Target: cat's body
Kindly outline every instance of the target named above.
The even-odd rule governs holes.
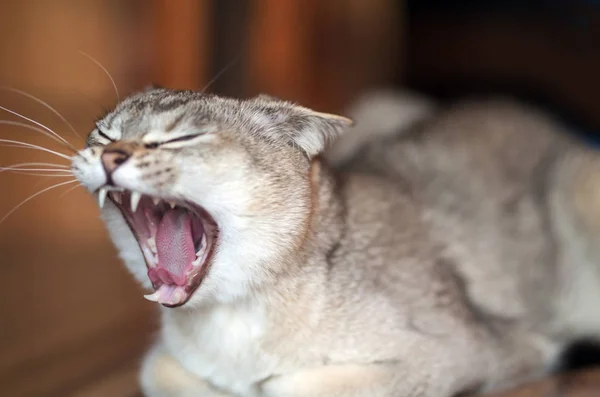
[[[382,113],[377,101],[364,104],[378,114],[372,126],[358,111],[357,124],[329,155],[332,167],[318,157],[329,135],[343,128],[344,120],[264,98],[229,102],[160,90],[132,100],[116,110],[103,128],[122,130],[114,140],[145,140],[144,123],[160,130],[189,114],[205,113],[197,123],[219,126],[218,131],[241,130],[245,136],[224,134],[199,143],[194,153],[159,159],[177,169],[167,187],[152,180],[145,187],[132,169],[153,156],[171,156],[166,149],[151,153],[150,146],[126,150],[128,167],[116,184],[155,197],[192,200],[211,214],[220,228],[219,245],[204,278],[187,303],[177,308],[163,308],[160,339],[144,360],[141,379],[147,396],[449,397],[459,392],[502,387],[540,374],[552,365],[561,347],[578,336],[600,335],[600,321],[594,308],[600,301],[600,257],[597,244],[600,233],[600,163],[596,155],[563,134],[559,126],[534,110],[502,101],[466,103],[440,113],[421,101],[423,111],[410,112],[409,125],[382,125],[376,119],[407,106],[393,95],[386,97]],[[149,286],[139,248],[115,208],[109,205],[104,214],[114,239],[130,269],[145,286]],[[74,171],[92,192],[105,183],[95,162],[119,142],[93,146],[74,161]],[[195,175],[184,174],[185,162],[198,162]],[[159,101],[174,103],[180,102],[165,112],[157,111]],[[189,106],[183,99],[204,104]],[[368,134],[367,140],[351,134]]]

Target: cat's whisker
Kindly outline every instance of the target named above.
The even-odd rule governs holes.
[[[21,90],[12,87],[0,86],[0,89],[17,93],[33,100],[50,110],[64,122],[78,138],[83,139],[77,132],[73,126],[64,116],[48,103],[33,95]]]
[[[107,75],[111,82],[115,91],[117,97],[117,101],[120,102],[120,97],[118,89],[116,84],[113,78],[106,68],[97,60],[90,55],[80,50],[79,49],[79,53],[89,59],[102,69],[106,75]]]
[[[6,167],[0,166],[0,173],[8,171],[13,171],[21,173],[28,173],[32,172],[41,173],[52,173],[57,174],[72,175],[72,171],[68,169],[50,168],[35,168],[13,167]]]
[[[37,127],[24,123],[14,121],[4,120],[0,120],[0,124],[17,126],[32,130],[40,133],[46,136],[61,144],[65,144],[64,143],[63,141],[59,139],[53,134],[48,133],[47,131]]]
[[[73,175],[69,173],[69,174],[64,173],[62,174],[51,174],[45,173],[27,172],[20,170],[0,170],[0,172],[6,171],[9,172],[17,174],[32,176],[54,177],[72,177]]]
[[[65,195],[82,186],[84,186],[80,183],[78,183],[78,184],[68,189],[62,193],[61,194],[59,197],[59,199],[62,199]]]
[[[41,168],[30,168],[8,167],[0,167],[0,172],[5,171],[33,172],[45,172],[66,173],[71,174],[70,170],[63,169]]]
[[[33,123],[47,131],[51,134],[57,138],[65,145],[74,152],[77,153],[78,151],[74,146],[54,131],[45,125],[25,116],[17,112],[11,110],[0,105],[0,109],[10,113]]]
[[[75,179],[69,181],[58,183],[43,189],[28,197],[16,206],[6,214],[0,219],[0,225],[11,215],[25,204],[36,197],[50,190],[69,184],[79,182]]]
[[[22,163],[6,166],[0,166],[0,173],[7,172],[17,173],[22,174],[28,175],[47,176],[68,176],[73,175],[71,170],[65,165],[59,165],[51,163],[35,162],[30,162],[26,163]],[[35,166],[43,166],[46,168],[25,168],[28,167],[33,167]]]
[[[25,163],[21,163],[4,166],[7,167],[17,167],[36,166],[45,166],[59,168],[67,169],[71,168],[67,165],[53,163],[43,162],[29,162]]]
[[[4,139],[0,139],[0,147],[1,146],[18,147],[23,148],[34,149],[50,153],[70,161],[70,157],[62,153],[40,146],[32,144],[25,142]],[[5,143],[9,145],[2,145],[1,143]]]
[[[202,88],[200,92],[203,93],[213,84],[225,73],[238,61],[239,61],[242,55],[242,54],[241,50],[236,57],[227,64]]]

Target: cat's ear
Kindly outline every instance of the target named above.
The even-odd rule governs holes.
[[[252,99],[255,109],[260,116],[259,120],[266,123],[264,131],[270,138],[278,140],[285,139],[291,144],[301,149],[311,158],[321,153],[336,139],[340,136],[345,129],[353,125],[353,121],[348,118],[332,114],[317,112],[307,108],[266,95],[262,94]]]
[[[305,108],[294,107],[294,109],[283,122],[286,126],[285,130],[294,144],[305,152],[309,158],[319,155],[347,129],[353,125],[353,120],[342,116],[331,114],[318,112]]]

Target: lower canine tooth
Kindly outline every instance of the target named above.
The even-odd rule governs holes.
[[[158,302],[160,295],[159,291],[155,291],[154,293],[150,294],[144,295],[144,298],[150,301],[154,302]]]
[[[171,298],[171,304],[178,304],[182,302],[185,296],[185,294],[181,289],[177,289],[173,294]]]
[[[132,192],[131,195],[131,201],[130,199],[131,208],[132,212],[135,212],[138,206],[139,202],[141,198],[141,194],[137,192]]]
[[[196,256],[197,255],[196,259],[192,262],[192,266],[196,267],[200,265],[201,265],[202,258],[197,252]]]

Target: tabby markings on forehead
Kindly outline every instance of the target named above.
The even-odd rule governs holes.
[[[185,113],[182,113],[177,116],[165,126],[164,132],[168,133],[171,132],[176,129],[176,128],[181,122],[185,117]]]
[[[152,110],[160,112],[165,112],[173,110],[185,105],[190,102],[188,98],[181,98],[175,97],[173,98],[167,98],[153,104]]]

